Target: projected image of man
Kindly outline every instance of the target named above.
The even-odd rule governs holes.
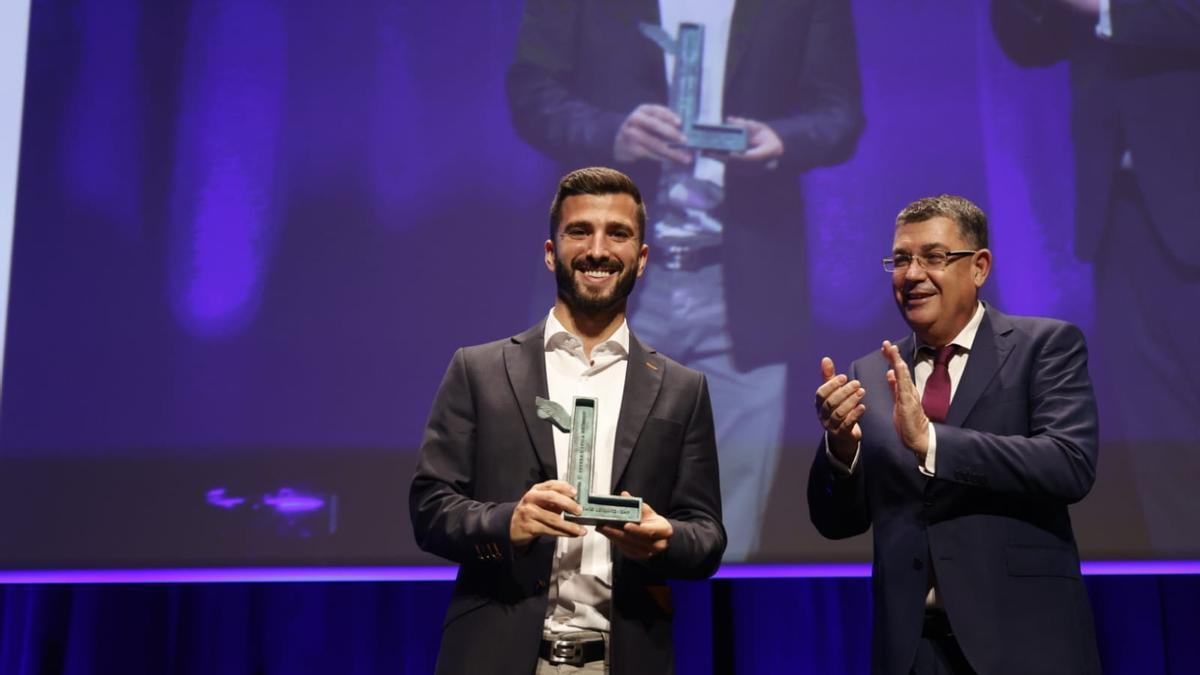
[[[915,201],[898,214],[891,255],[884,259],[896,305],[913,333],[859,359],[842,374],[828,357],[819,362],[822,382],[815,394],[817,416],[825,431],[810,471],[808,494],[811,520],[822,534],[835,540],[874,530],[874,592],[873,671],[887,674],[982,673],[1099,673],[1099,663],[1091,614],[1067,507],[1087,495],[1096,479],[1098,421],[1083,335],[1074,325],[1052,319],[1006,315],[978,299],[993,263],[985,213],[965,198],[944,195]]]
[[[1117,0],[992,0],[992,17],[996,35],[1005,52],[1022,66],[1044,66],[1066,60],[1070,66],[1074,163],[1075,253],[1092,264],[1096,314],[1097,372],[1104,372],[1100,401],[1106,416],[1105,440],[1124,444],[1139,500],[1130,510],[1142,512],[1146,536],[1155,554],[1184,558],[1200,556],[1200,510],[1195,507],[1194,477],[1200,471],[1200,361],[1194,356],[1196,330],[1189,309],[1200,306],[1200,227],[1195,200],[1200,193],[1200,1],[1132,2]]]

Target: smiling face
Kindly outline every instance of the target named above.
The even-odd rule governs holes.
[[[545,242],[545,261],[548,268],[555,272],[559,297],[572,313],[588,317],[623,311],[626,299],[645,268],[648,252],[639,230],[637,205],[630,195],[622,193],[598,195],[585,194],[568,197],[562,203],[561,217],[555,241]]]
[[[947,344],[967,325],[976,310],[979,289],[986,280],[990,270],[991,254],[985,247],[972,255],[951,259],[943,270],[927,270],[915,260],[905,268],[893,271],[894,298],[903,317],[922,342],[937,347]],[[975,247],[964,237],[957,223],[947,217],[937,216],[927,220],[901,224],[895,230],[893,256],[901,254],[912,256],[938,251],[971,250]]]

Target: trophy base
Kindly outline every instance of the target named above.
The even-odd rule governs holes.
[[[589,495],[580,515],[564,514],[565,519],[571,522],[584,525],[600,525],[604,524],[619,525],[626,523],[636,523],[641,521],[641,498],[593,495]]]

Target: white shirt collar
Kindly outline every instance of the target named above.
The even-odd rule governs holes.
[[[982,301],[977,301],[977,307],[972,317],[960,332],[949,342],[964,351],[970,351],[985,313],[985,307]],[[917,346],[916,355],[920,357],[922,349],[927,347],[936,351],[932,346],[924,344],[914,336]]]
[[[544,350],[551,351],[557,349],[568,338],[572,338],[582,345],[581,339],[566,329],[556,317],[552,308],[549,312],[544,331]],[[619,327],[608,340],[597,345],[597,349],[604,348],[620,354],[628,354],[630,335],[627,321],[623,320]]]

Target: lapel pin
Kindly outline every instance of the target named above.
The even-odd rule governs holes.
[[[657,371],[660,369],[657,366],[650,362],[646,362],[645,365],[652,370]]]

